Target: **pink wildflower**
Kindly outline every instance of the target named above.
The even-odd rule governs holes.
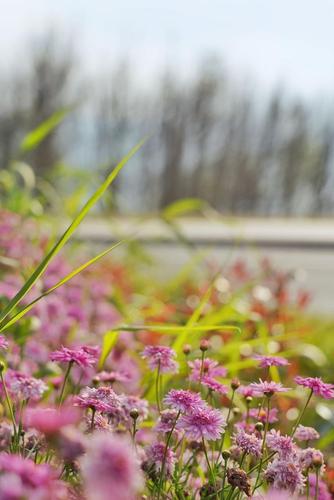
[[[165,462],[164,469],[165,474],[170,475],[172,474],[175,466],[176,458],[174,453],[169,447],[166,452],[166,447],[165,443],[157,442],[149,446],[146,450],[146,456],[147,458],[146,465],[150,471],[152,469],[156,472],[160,472],[161,470],[165,455],[166,454]]]
[[[320,500],[332,500],[332,496],[328,489],[327,485],[323,480],[319,479],[318,482],[318,494],[317,499]],[[315,473],[311,474],[309,474],[309,483],[310,489],[309,494],[310,498],[316,498],[316,484],[317,482]]]
[[[268,368],[272,366],[276,366],[278,367],[282,366],[286,366],[290,364],[286,359],[282,357],[276,356],[255,355],[254,358],[255,360],[259,361],[259,367],[262,368]]]
[[[161,346],[151,346],[146,346],[142,353],[142,357],[147,360],[149,366],[152,371],[159,368],[162,373],[166,373],[168,372],[173,373],[177,373],[178,369],[178,364],[175,360],[176,354],[174,350],[169,347],[160,345]]]
[[[334,385],[323,382],[321,378],[315,377],[317,378],[307,377],[306,378],[299,376],[295,377],[295,381],[297,384],[311,389],[314,394],[321,396],[326,399],[330,399],[334,398]]]
[[[290,390],[289,388],[285,388],[281,383],[277,383],[273,381],[263,381],[260,379],[261,380],[257,383],[251,383],[250,386],[255,391],[255,395],[258,396],[271,396],[279,392],[286,392]]]
[[[300,450],[300,451],[298,456],[300,465],[303,470],[306,471],[316,465],[316,466],[320,466],[324,464],[324,459],[323,454],[318,450],[310,447],[305,449]]]
[[[11,394],[16,398],[35,401],[39,400],[47,390],[47,385],[40,379],[28,376],[20,372],[10,371],[7,376],[7,381]]]
[[[259,408],[251,408],[249,411],[249,416],[257,421],[264,423],[268,420],[269,424],[276,423],[278,420],[278,409],[276,408],[271,408],[269,411],[269,415],[267,410],[262,408],[259,412]]]
[[[124,383],[129,382],[130,378],[129,374],[117,371],[113,371],[109,372],[105,371],[102,371],[94,376],[94,382],[107,382],[111,383],[118,382]]]
[[[47,435],[51,435],[56,433],[66,426],[77,423],[80,417],[80,413],[76,408],[63,406],[59,409],[51,408],[29,408],[25,411],[24,418],[24,423],[27,428],[33,428]]]
[[[233,437],[233,441],[237,447],[239,447],[242,451],[244,453],[252,455],[257,458],[260,457],[261,453],[262,441],[254,434],[247,434],[244,430],[240,429]]]
[[[291,493],[300,493],[304,489],[305,481],[302,471],[298,463],[291,459],[287,460],[283,460],[279,458],[276,458],[269,464],[265,472],[265,477],[268,483],[271,483],[275,489],[282,490],[287,490]]]
[[[312,427],[308,427],[301,425],[299,425],[296,430],[295,434],[295,438],[299,441],[309,441],[319,439],[320,435],[317,430]]]
[[[59,350],[55,351],[50,354],[50,359],[51,361],[67,363],[74,363],[78,365],[83,368],[92,367],[96,363],[97,359],[97,348],[85,346],[82,346],[75,349],[70,349],[66,347],[62,346]]]
[[[198,441],[202,439],[215,440],[219,439],[224,431],[226,424],[224,417],[220,411],[207,406],[200,406],[189,414],[182,415],[177,425],[177,428],[184,431],[188,439]]]
[[[200,407],[203,407],[206,403],[204,402],[199,394],[188,390],[182,390],[171,389],[165,397],[164,399],[164,403],[169,406],[181,412],[186,412],[193,411]]]
[[[220,377],[225,377],[227,373],[227,369],[222,366],[220,366],[218,362],[214,360],[209,358],[205,358],[203,362],[202,376],[207,376],[211,378]],[[195,381],[199,381],[201,377],[201,373],[202,361],[201,359],[196,359],[196,360],[188,362],[188,366],[191,368],[191,372],[188,379]]]
[[[111,497],[121,500],[132,500],[137,497],[137,493],[141,488],[143,483],[141,473],[133,449],[127,440],[111,434],[103,433],[97,433],[91,437],[88,447],[86,455],[80,460],[85,492],[88,498],[96,500],[104,500]]]
[[[88,409],[89,408],[95,411],[97,411],[110,414],[114,417],[120,418],[123,415],[122,402],[119,396],[109,387],[105,387],[93,388],[87,387],[82,390],[80,394],[74,398],[74,404],[77,406]]]
[[[251,397],[253,397],[255,394],[255,390],[249,386],[241,385],[237,390],[238,393],[242,394],[244,398]]]
[[[222,384],[211,377],[206,375],[202,379],[202,384],[210,390],[214,392],[218,393],[222,395],[226,395],[229,391],[229,388],[225,385]]]
[[[159,420],[155,428],[156,432],[167,433],[171,431],[171,430],[175,428],[176,420],[177,422],[178,411],[174,409],[166,409],[168,410],[163,410],[160,414]]]
[[[293,441],[291,437],[286,435],[282,436],[279,431],[272,429],[267,435],[266,440],[266,444],[268,448],[278,453],[278,454],[281,459],[286,459],[296,452],[296,446]]]
[[[8,342],[6,338],[2,335],[0,335],[0,349],[7,350],[8,348]]]
[[[128,395],[121,395],[120,397],[121,403],[124,413],[125,418],[128,422],[132,423],[132,419],[130,413],[132,410],[136,409],[138,412],[138,420],[141,421],[147,419],[149,411],[148,406],[148,401],[140,398],[136,396]]]

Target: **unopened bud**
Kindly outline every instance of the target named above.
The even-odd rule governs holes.
[[[183,347],[183,352],[186,356],[189,355],[192,349],[190,344],[185,344]]]
[[[263,430],[264,426],[262,422],[257,422],[255,425],[255,429],[260,432]]]
[[[237,390],[240,386],[240,382],[239,379],[235,378],[233,379],[232,379],[231,383],[231,387],[233,391]]]
[[[202,352],[206,352],[209,349],[210,345],[209,341],[205,339],[203,339],[200,344],[200,349]]]
[[[5,365],[3,361],[0,361],[0,372],[3,372],[5,369]]]
[[[246,403],[248,406],[252,403],[253,399],[251,396],[248,396],[245,398],[246,402]]]
[[[226,461],[230,458],[231,454],[229,450],[225,450],[222,452],[222,456],[224,460],[225,461]]]
[[[134,409],[131,409],[129,413],[131,418],[134,420],[137,420],[139,416],[139,412],[137,408],[132,408]]]

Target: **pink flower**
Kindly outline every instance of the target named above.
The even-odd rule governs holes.
[[[220,377],[225,377],[227,373],[227,369],[222,366],[220,366],[218,362],[209,358],[205,358],[203,362],[202,376],[207,376],[211,378]],[[196,359],[196,360],[188,362],[188,366],[191,368],[191,372],[188,379],[195,381],[200,381],[201,375],[202,359]]]
[[[259,361],[259,367],[262,368],[267,368],[273,366],[285,366],[290,364],[285,358],[277,356],[276,356],[255,355],[254,358],[255,360]]]
[[[175,428],[176,420],[177,422],[178,411],[174,409],[166,409],[168,410],[163,410],[160,414],[159,420],[155,428],[156,432],[167,433],[171,431],[171,430]]]
[[[141,473],[133,449],[127,440],[111,434],[103,433],[97,433],[91,437],[88,447],[87,454],[80,460],[85,493],[87,498],[97,500],[104,500],[111,497],[120,500],[134,500],[143,483]]]
[[[319,439],[320,435],[317,431],[317,430],[312,427],[308,427],[301,425],[299,425],[296,430],[295,434],[295,438],[299,441],[309,441]]]
[[[119,419],[124,416],[122,406],[122,402],[119,396],[109,387],[104,387],[94,388],[86,387],[81,391],[80,395],[74,398],[74,404],[77,406],[88,409],[92,409],[100,412],[107,413],[115,418]]]
[[[170,476],[173,472],[176,460],[174,452],[169,448],[167,450],[167,454],[166,451],[166,443],[158,442],[153,444],[146,449],[146,454],[147,460],[145,465],[148,467],[148,471],[153,469],[156,472],[160,473],[161,471],[163,461],[166,453],[165,464],[164,467],[164,473]]]
[[[225,385],[222,384],[211,377],[206,375],[207,376],[203,376],[201,383],[209,389],[214,392],[216,392],[222,395],[226,395],[229,391],[229,388]]]
[[[182,415],[177,424],[177,428],[184,431],[188,439],[198,441],[202,439],[212,440],[216,440],[220,438],[226,424],[224,417],[220,411],[207,406],[202,406],[188,414]]]
[[[249,386],[241,385],[237,390],[238,393],[242,394],[244,398],[251,397],[253,397],[255,394],[255,390]]]
[[[124,383],[129,382],[130,378],[129,374],[117,371],[113,371],[109,372],[105,371],[102,371],[94,376],[94,382],[107,382],[111,383],[118,382]]]
[[[0,349],[7,350],[8,348],[8,342],[6,338],[2,335],[0,335]]]
[[[62,346],[60,349],[50,354],[50,359],[51,361],[67,363],[74,363],[78,365],[83,368],[92,367],[96,363],[97,359],[97,352],[98,352],[96,347],[82,346],[75,349],[70,349],[66,347]]]
[[[327,485],[323,480],[319,479],[318,482],[318,494],[317,499],[320,500],[332,500],[332,496],[328,489]],[[309,481],[310,489],[309,494],[310,498],[316,498],[316,484],[317,482],[315,473],[311,474],[309,474]]]
[[[316,465],[321,467],[324,463],[324,459],[323,454],[318,450],[310,447],[305,449],[301,449],[298,455],[300,465],[303,470],[306,471]]]
[[[260,457],[261,453],[262,441],[254,434],[247,434],[244,430],[240,429],[233,437],[233,441],[244,453],[252,455],[257,458]]]
[[[204,402],[199,394],[188,390],[181,390],[171,389],[165,397],[164,402],[167,406],[171,406],[172,408],[181,412],[186,412],[193,411],[201,407],[205,406],[205,402]]]
[[[260,379],[259,383],[252,383],[250,384],[250,388],[254,390],[254,395],[259,396],[271,396],[279,392],[286,392],[290,390],[289,388],[285,388],[281,383],[277,383],[273,381],[263,381]]]
[[[298,463],[291,459],[289,460],[283,460],[279,458],[276,458],[269,464],[265,472],[265,477],[268,483],[272,484],[275,489],[282,490],[287,490],[291,493],[300,493],[304,489],[305,481],[302,471]]]
[[[47,435],[52,435],[59,432],[63,427],[77,423],[80,417],[80,413],[76,408],[63,406],[59,409],[51,408],[28,408],[25,412],[24,419],[24,423],[27,428],[33,428]]]
[[[68,496],[63,482],[57,480],[55,475],[51,468],[45,464],[35,464],[32,460],[23,458],[15,454],[0,453],[0,499],[9,500],[23,498],[34,498],[44,500],[64,500]]]
[[[279,431],[272,429],[267,435],[266,440],[266,444],[268,448],[278,453],[281,459],[287,459],[296,452],[296,446],[290,436],[282,436]]]
[[[8,373],[6,382],[8,383],[9,389],[11,393],[16,399],[20,399],[36,401],[40,399],[47,390],[47,385],[40,379],[33,378],[19,372],[11,371]]]
[[[249,411],[249,416],[254,419],[261,422],[266,423],[267,419],[270,424],[274,423],[278,421],[278,409],[276,408],[272,408],[269,410],[269,414],[268,415],[268,411],[262,408],[259,412],[259,408],[251,408]]]
[[[147,346],[142,353],[142,357],[148,360],[148,365],[152,371],[159,368],[162,373],[166,373],[168,372],[173,373],[177,373],[178,369],[178,364],[175,360],[176,354],[174,350],[166,346]]]
[[[323,382],[321,378],[317,378],[307,377],[306,378],[299,376],[295,377],[295,382],[299,385],[306,387],[312,390],[312,392],[316,395],[322,396],[323,398],[328,399],[334,398],[334,385]]]

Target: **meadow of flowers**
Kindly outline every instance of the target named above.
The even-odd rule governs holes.
[[[332,472],[331,445],[324,449],[322,438],[332,429],[314,411],[320,403],[330,409],[334,394],[333,375],[305,362],[298,349],[310,333],[310,327],[300,319],[309,299],[307,292],[292,287],[293,277],[277,270],[265,259],[257,271],[251,270],[241,260],[221,266],[207,259],[200,277],[196,272],[196,260],[185,270],[163,283],[148,278],[146,272],[136,270],[136,265],[144,256],[133,250],[118,258],[104,257],[62,286],[54,287],[69,272],[83,253],[76,247],[71,251],[56,255],[39,279],[23,298],[19,306],[25,307],[46,291],[55,288],[25,312],[19,320],[2,329],[0,340],[0,500],[45,499],[129,500],[134,499],[287,499],[298,498],[324,500],[332,498]],[[49,238],[44,228],[34,221],[3,211],[0,215],[0,306],[5,308],[43,257]]]

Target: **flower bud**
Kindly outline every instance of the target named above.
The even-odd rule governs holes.
[[[0,361],[0,372],[2,373],[5,369],[5,363],[2,361]]]
[[[200,349],[202,352],[206,352],[209,349],[210,345],[208,340],[204,339],[203,339],[200,344]]]
[[[255,429],[260,432],[263,430],[264,426],[262,422],[257,422],[255,425]]]
[[[245,398],[246,402],[247,406],[248,406],[252,403],[253,399],[252,396],[248,396]]]
[[[185,344],[183,347],[183,352],[186,356],[190,354],[191,350],[192,349],[190,344]]]
[[[226,461],[230,458],[231,454],[229,450],[225,450],[222,452],[222,456],[224,460],[225,461]]]
[[[137,408],[132,408],[134,409],[131,409],[129,413],[131,418],[136,421],[139,416],[139,412]]]
[[[231,387],[233,391],[237,390],[240,386],[240,382],[239,379],[235,378],[233,378],[231,382]]]

